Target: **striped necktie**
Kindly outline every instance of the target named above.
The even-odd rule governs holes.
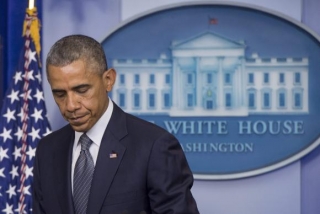
[[[84,132],[80,138],[79,142],[81,143],[81,151],[76,163],[74,171],[74,178],[73,195],[74,203],[76,214],[86,214],[88,200],[90,192],[91,183],[93,175],[94,169],[94,164],[93,159],[89,151],[89,149],[92,143],[92,141]]]

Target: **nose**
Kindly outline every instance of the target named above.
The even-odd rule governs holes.
[[[66,102],[66,107],[67,111],[72,112],[74,112],[75,111],[81,107],[79,98],[77,96],[73,94],[69,94],[67,99]]]

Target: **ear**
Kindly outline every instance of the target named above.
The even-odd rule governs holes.
[[[110,69],[104,72],[102,76],[103,80],[103,83],[105,88],[107,92],[111,91],[115,82],[116,78],[116,71],[112,68],[110,68]]]

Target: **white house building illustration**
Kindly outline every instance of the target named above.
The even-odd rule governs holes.
[[[308,58],[273,57],[269,58],[260,58],[257,53],[250,56],[245,55],[246,46],[245,42],[236,42],[211,32],[206,32],[184,41],[173,41],[170,48],[171,52],[170,58],[163,54],[157,59],[113,59],[112,65],[118,73],[118,77],[112,93],[112,98],[117,104],[128,112],[136,114],[161,114],[173,116],[245,116],[253,114],[308,114],[308,70],[309,65]]]

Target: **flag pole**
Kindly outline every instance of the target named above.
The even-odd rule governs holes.
[[[26,164],[27,155],[26,151],[28,146],[27,139],[28,135],[27,131],[28,125],[28,107],[29,87],[29,74],[28,76],[30,62],[29,58],[31,38],[31,33],[32,35],[31,28],[32,24],[37,18],[37,9],[34,5],[34,0],[30,0],[28,9],[26,10],[26,14],[24,23],[23,36],[25,37],[24,52],[24,74],[23,97],[23,108],[22,106],[23,111],[22,128],[23,133],[22,136],[21,159],[21,167],[20,186],[19,209],[19,214],[23,214],[25,209],[25,190],[26,172],[27,162]],[[35,29],[38,30],[40,29]],[[40,40],[39,43],[40,45]]]

